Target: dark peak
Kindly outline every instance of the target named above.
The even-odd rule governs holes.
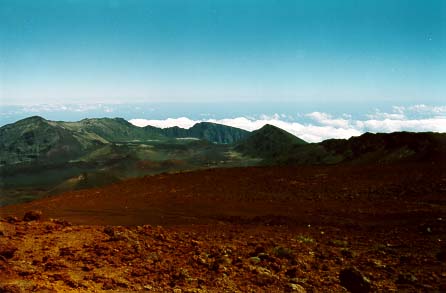
[[[228,127],[228,126],[220,124],[209,122],[199,122],[195,124],[191,127],[194,128],[206,128],[213,127],[217,126]]]
[[[264,126],[257,130],[258,131],[275,131],[286,132],[286,131],[280,128],[270,124],[265,124]]]
[[[173,127],[164,128],[167,129],[176,129],[176,130],[180,129],[184,130],[186,128],[182,128],[178,126],[171,126]],[[155,126],[151,126],[149,125],[147,126],[153,127]]]
[[[20,120],[23,121],[30,121],[30,122],[34,121],[47,122],[47,120],[40,116],[35,115],[37,116],[33,116]]]
[[[20,125],[33,124],[37,124],[46,123],[49,121],[40,116],[31,116],[18,121],[14,123],[8,125]]]
[[[236,150],[246,155],[268,159],[279,157],[291,152],[296,146],[306,144],[306,142],[280,128],[267,124],[261,128],[251,133],[246,139],[241,141],[236,147]]]
[[[135,126],[126,120],[126,119],[118,117],[114,117],[116,118],[113,118],[113,120],[124,125],[126,125]]]
[[[276,126],[269,124],[265,124],[263,127],[257,130],[252,132],[252,135],[257,135],[265,137],[267,137],[270,139],[277,140],[281,140],[281,141],[285,140],[292,143],[297,144],[302,144],[306,143],[305,141],[286,131]]]

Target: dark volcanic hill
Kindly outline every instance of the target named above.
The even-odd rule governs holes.
[[[349,139],[331,139],[318,143],[308,143],[274,126],[267,125],[261,129],[255,131],[245,140],[240,141],[234,149],[246,155],[263,158],[266,164],[316,165],[323,164],[337,164],[341,163],[354,164],[366,164],[406,162],[420,162],[437,161],[446,162],[446,134],[427,132],[423,133],[401,132],[372,134],[366,133],[358,137],[353,137]]]
[[[267,159],[277,158],[286,155],[296,146],[308,144],[305,141],[275,126],[267,124],[260,129],[252,132],[246,139],[239,142],[235,149],[240,152],[253,157],[259,157]]]
[[[370,133],[366,133],[358,137],[353,137],[347,140],[327,140],[319,144],[332,155],[338,156],[342,162],[351,161],[358,163],[377,163],[403,161],[444,161],[446,158],[446,134],[426,132],[422,133],[400,132],[392,133],[380,133],[374,134]]]
[[[349,139],[331,139],[315,144],[311,144],[296,146],[286,154],[277,159],[277,163],[282,164],[296,164],[300,165],[317,164],[373,164],[407,162],[436,162],[434,161],[446,162],[446,134],[442,133],[423,133],[401,132],[395,132],[393,133],[366,133],[358,137],[353,137]]]

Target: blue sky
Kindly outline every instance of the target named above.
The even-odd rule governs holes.
[[[189,127],[198,121],[211,121],[251,130],[257,129],[267,123],[276,125],[308,141],[319,141],[329,138],[346,138],[366,132],[419,131],[446,132],[446,0],[346,0],[342,1],[292,0],[40,0],[0,0],[0,126],[35,114],[53,120],[77,120],[94,117],[122,117],[137,125],[174,126]]]
[[[368,1],[277,1],[204,0],[176,1],[109,0],[105,1],[69,0],[40,1],[0,0],[0,104],[109,103],[146,103],[175,102],[216,103],[242,101],[246,103],[272,105],[285,103],[308,108],[312,105],[337,108],[341,105],[351,112],[362,104],[370,108],[420,104],[443,105],[446,89],[446,1],[427,1],[378,0]]]

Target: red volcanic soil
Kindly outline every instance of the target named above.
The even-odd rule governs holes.
[[[446,285],[446,176],[446,165],[439,163],[369,166],[287,167],[261,167],[217,169],[175,174],[166,174],[124,181],[104,188],[70,192],[24,204],[0,208],[0,258],[0,292],[43,291],[51,292],[112,290],[122,292],[135,291],[160,292],[281,292],[286,291],[305,292],[342,292],[359,285],[363,293],[369,285],[372,291],[446,291]],[[44,212],[41,220],[16,221],[12,216],[20,218],[30,209]],[[359,281],[349,274],[341,284],[339,276],[342,269],[356,267]]]

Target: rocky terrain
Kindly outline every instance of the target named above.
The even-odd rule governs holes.
[[[348,166],[267,167],[220,169],[174,174],[164,174],[125,181],[103,188],[75,191],[19,205],[2,207],[0,211],[0,283],[2,292],[99,292],[103,291],[126,292],[140,291],[157,292],[365,292],[373,291],[442,292],[446,290],[446,248],[444,243],[446,232],[446,166],[441,162],[434,164],[415,164]]]

